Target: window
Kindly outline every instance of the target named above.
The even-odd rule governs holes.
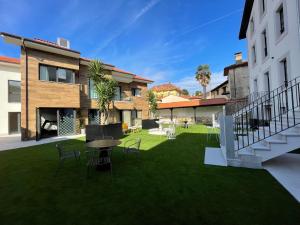
[[[263,55],[265,59],[268,55],[268,45],[267,41],[268,43],[267,37],[267,33],[265,29],[262,34],[262,38],[263,50]]]
[[[227,94],[226,89],[226,87],[222,87],[223,92],[222,95],[226,95]]]
[[[89,80],[89,98],[92,99],[96,99],[98,97],[97,94],[96,89],[95,91],[94,81],[90,79]]]
[[[8,102],[11,103],[17,103],[21,102],[21,83],[22,82],[18,81],[9,80],[8,83]]]
[[[256,49],[255,44],[252,48],[252,59],[253,65],[256,64],[257,59],[256,58]]]
[[[255,30],[255,25],[253,16],[250,21],[250,28],[251,34],[253,34]]]
[[[265,13],[266,9],[266,0],[261,0],[260,3],[261,1],[260,5],[261,3],[260,7],[261,11],[261,15],[263,15]]]
[[[258,84],[257,79],[254,79],[254,86],[253,88],[255,95],[258,91]]]
[[[278,19],[279,33],[280,35],[284,33],[285,31],[285,25],[284,10],[283,5],[282,5],[278,8],[277,13],[277,19],[278,17],[277,21]]]
[[[121,87],[119,86],[116,88],[114,100],[117,101],[121,101],[122,98],[120,97],[122,96]]]
[[[133,88],[131,89],[132,93],[132,96],[141,96],[141,89],[137,88]]]
[[[44,65],[40,65],[40,75],[39,73],[40,80],[51,81],[55,82],[70,83],[75,83],[75,75],[74,71],[68,69],[60,68],[52,66]]]
[[[265,89],[269,94],[271,90],[270,84],[269,73],[269,72],[267,72],[263,75],[265,75]]]
[[[281,72],[283,75],[283,80],[285,85],[287,86],[288,84],[288,79],[289,81],[288,76],[287,61],[287,59],[285,58],[280,61],[281,67]]]

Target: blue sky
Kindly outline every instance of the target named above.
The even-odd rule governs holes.
[[[246,42],[238,40],[238,36],[244,0],[159,0],[94,0],[90,1],[72,0],[59,1],[55,0],[44,1],[22,0],[0,0],[0,31],[7,32],[31,38],[38,38],[55,41],[57,37],[63,37],[69,39],[71,43],[71,48],[80,51],[84,57],[98,58],[121,68],[154,80],[156,84],[171,82],[192,92],[202,89],[194,78],[195,70],[199,64],[209,64],[213,73],[210,88],[225,80],[222,73],[224,67],[233,63],[233,54],[241,50],[246,58]],[[1,39],[0,44],[0,55],[18,57],[20,53],[19,47],[5,44]]]

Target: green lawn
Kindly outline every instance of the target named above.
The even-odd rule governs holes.
[[[128,136],[122,140],[138,136],[142,137],[142,152],[140,161],[133,155],[125,158],[120,148],[116,148],[113,153],[113,174],[112,179],[109,172],[93,172],[90,179],[86,179],[86,172],[83,155],[80,166],[73,161],[68,162],[56,178],[53,175],[57,167],[57,152],[54,144],[50,144],[15,150],[0,152],[0,225],[16,225],[20,224],[33,225],[58,225],[62,224],[79,225],[113,224],[120,225],[124,224],[133,225],[137,224],[148,225],[186,225],[200,224],[233,225],[237,224],[250,225],[260,224],[273,225],[300,225],[300,206],[265,170],[254,170],[237,168],[208,166],[203,164],[205,146],[217,146],[216,141],[206,142],[205,129],[201,126],[194,126],[186,130],[182,129],[178,131],[178,138],[174,141],[169,141],[162,137],[148,135],[146,131]],[[80,149],[83,153],[85,149],[83,140],[73,140],[62,143],[70,148]]]

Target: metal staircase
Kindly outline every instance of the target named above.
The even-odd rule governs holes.
[[[240,166],[251,167],[259,167],[263,162],[299,148],[300,148],[300,77],[298,77],[288,82],[287,82],[282,86],[272,91],[266,93],[254,99],[245,107],[232,115],[233,119],[233,125],[235,141],[234,142],[235,159]]]

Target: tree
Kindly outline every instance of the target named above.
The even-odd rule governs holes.
[[[187,89],[183,89],[182,92],[183,95],[189,95],[189,93]]]
[[[88,70],[88,74],[89,78],[93,80],[94,89],[97,94],[97,101],[100,113],[104,116],[104,121],[101,120],[101,124],[106,124],[109,116],[109,108],[110,104],[113,100],[114,99],[117,86],[117,81],[116,81],[112,78],[106,75],[105,75],[103,63],[99,60],[95,60],[90,62]]]
[[[202,94],[202,92],[200,91],[196,91],[195,94],[195,96],[201,96]]]
[[[157,100],[155,95],[152,90],[149,90],[147,96],[149,105],[149,109],[152,114],[155,114],[157,110],[158,105],[157,104]]]
[[[203,88],[203,97],[205,100],[206,96],[206,88],[208,85],[211,79],[211,74],[210,70],[209,65],[200,65],[197,69],[195,79],[201,84]]]

